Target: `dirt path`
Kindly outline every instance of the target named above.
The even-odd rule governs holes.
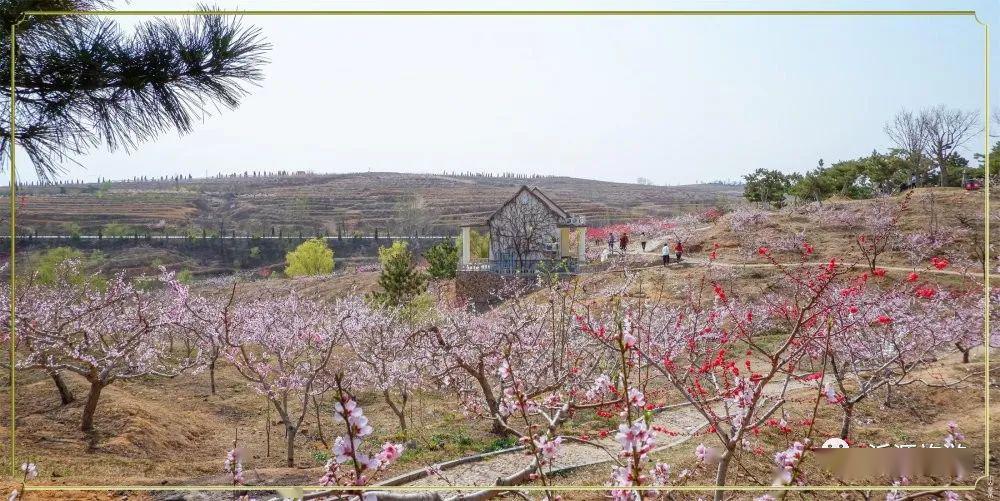
[[[712,262],[713,266],[751,268],[769,268],[775,266],[770,262],[747,263],[730,262],[717,260]],[[632,254],[654,256],[660,257],[660,251],[663,241],[647,241],[645,252],[639,249],[628,252]],[[963,272],[949,269],[940,270],[936,269],[919,270],[919,273],[927,273],[939,275],[966,275]],[[908,273],[915,270],[909,267],[904,267],[887,265],[883,265],[878,268],[883,268],[889,271]],[[701,258],[683,257],[684,262],[703,265],[708,264],[708,260]],[[671,253],[671,264],[675,264],[674,255]],[[992,274],[989,276],[1000,278],[1000,274]],[[791,265],[799,263],[781,263]],[[700,228],[694,231],[706,229]],[[817,261],[816,264],[823,264]]]
[[[443,472],[444,479],[431,475],[402,485],[434,487],[463,486],[486,486],[493,485],[498,477],[511,475],[527,466],[532,459],[522,452],[518,451],[494,456],[484,460],[460,465]],[[659,440],[654,451],[667,449],[687,442],[707,424],[705,418],[695,409],[687,404],[658,414],[653,419],[653,424],[662,426],[678,434],[674,436],[658,435]],[[564,442],[558,456],[549,470],[554,472],[613,461],[611,454],[617,454],[620,447],[612,435],[607,438],[595,440],[602,448],[576,442]],[[780,383],[771,383],[763,390],[767,396],[774,396],[780,394],[784,381]],[[806,388],[807,384],[792,380],[788,385],[788,392]],[[715,405],[721,408],[721,402]]]

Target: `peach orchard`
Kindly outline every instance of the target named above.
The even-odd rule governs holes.
[[[774,475],[768,485],[809,484],[812,470],[803,467],[821,438],[813,423],[820,408],[836,409],[842,418],[841,438],[852,440],[855,407],[865,400],[904,395],[916,384],[949,386],[957,381],[922,381],[919,370],[949,353],[968,354],[983,342],[983,289],[981,278],[957,265],[961,258],[940,255],[940,240],[951,236],[901,233],[896,222],[905,205],[884,204],[860,221],[840,221],[818,208],[813,217],[824,224],[850,226],[855,234],[857,263],[848,256],[816,258],[818,251],[803,234],[759,242],[754,231],[769,215],[742,208],[728,218],[741,239],[739,252],[777,276],[751,293],[737,285],[719,264],[726,251],[709,248],[699,277],[685,280],[676,298],[634,293],[643,277],[624,260],[614,265],[624,280],[595,293],[581,290],[576,281],[541,277],[533,284],[512,284],[499,290],[497,306],[480,312],[462,301],[440,297],[429,313],[416,315],[404,308],[377,306],[358,294],[327,302],[297,294],[244,296],[237,283],[219,293],[196,292],[168,272],[142,286],[120,274],[105,283],[65,278],[78,276],[73,262],[64,263],[58,283],[45,285],[31,279],[18,283],[16,313],[16,368],[46,371],[65,400],[72,399],[60,377],[70,371],[90,383],[80,429],[93,430],[103,389],[121,380],[202,373],[214,383],[217,366],[227,363],[271,405],[285,427],[287,465],[295,464],[295,437],[310,412],[324,413],[337,425],[328,463],[317,483],[347,487],[325,496],[388,499],[436,499],[444,495],[351,490],[376,483],[405,449],[400,443],[372,441],[373,429],[355,395],[378,395],[394,413],[402,437],[410,433],[406,416],[416,389],[454,395],[467,413],[497,434],[516,436],[526,457],[523,468],[498,480],[498,485],[536,484],[544,488],[557,484],[549,470],[568,442],[583,444],[608,452],[606,486],[615,500],[666,497],[674,487],[695,484],[728,485],[735,470],[766,462]],[[654,446],[677,431],[653,423],[653,416],[669,411],[668,400],[695,410],[703,422],[689,448],[695,467],[676,468],[651,458]],[[617,441],[614,450],[590,436],[564,433],[566,422],[584,412],[615,418],[618,428],[601,432]],[[687,240],[697,218],[678,221],[646,221],[632,229]],[[245,455],[236,447],[219,453],[220,464],[235,486],[243,485]],[[879,262],[886,249],[905,250],[913,265],[908,273],[889,273]],[[790,391],[809,391],[813,402],[805,418],[792,419],[787,408]],[[497,489],[452,495],[453,499],[483,499],[502,494]],[[955,427],[941,432],[950,447],[962,444],[961,432]],[[785,437],[779,447],[761,438],[770,429]],[[336,402],[331,408],[315,408],[321,395],[332,395]],[[935,281],[935,272],[956,270],[953,281]],[[431,473],[446,478],[448,473],[428,464]],[[615,229],[592,232],[596,240]],[[542,492],[547,499],[559,497],[556,491]],[[5,309],[11,294],[4,289]]]

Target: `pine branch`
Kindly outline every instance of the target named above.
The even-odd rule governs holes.
[[[255,84],[263,78],[262,67],[271,44],[264,41],[259,28],[242,26],[239,18],[207,15],[186,17],[181,21],[158,19],[142,23],[131,33],[124,33],[113,20],[83,16],[37,17],[18,38],[16,86],[16,141],[32,161],[40,178],[47,179],[61,171],[63,163],[102,145],[112,150],[123,148],[128,151],[166,131],[190,132],[195,122],[209,115],[212,109],[235,109],[248,92],[246,84]],[[10,2],[0,15],[12,19],[27,4],[72,5],[92,8],[96,2],[42,2]],[[6,47],[0,55],[0,73],[9,82],[9,34],[0,38]],[[10,107],[10,89],[0,85],[0,105]],[[0,167],[6,162],[6,141],[0,144]],[[7,139],[10,124],[0,121],[0,131]]]

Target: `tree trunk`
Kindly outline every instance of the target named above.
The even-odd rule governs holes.
[[[721,459],[718,465],[716,476],[715,485],[719,487],[725,486],[728,469],[732,456],[732,451],[728,451]],[[726,491],[720,490],[715,490],[714,501],[723,501],[725,496]]]
[[[71,391],[66,384],[59,372],[55,370],[50,370],[49,374],[53,380],[58,390],[61,399],[62,405],[67,405],[73,402],[75,398]]]
[[[939,183],[940,187],[945,187],[947,183],[947,172],[946,174],[947,157],[940,155],[938,156],[939,172]]]
[[[294,467],[294,442],[297,430],[296,428],[290,425],[286,425],[286,443],[287,465],[289,467]]]
[[[492,391],[489,391],[484,394],[487,406],[492,416],[492,423],[491,432],[498,435],[505,436],[510,432],[508,431],[500,417],[499,410],[499,404],[493,396]]]
[[[491,432],[498,435],[505,436],[508,434],[508,430],[504,427],[499,415],[499,405],[494,395],[489,382],[482,371],[469,371],[474,377],[480,385],[485,400],[493,421],[492,425]]]
[[[382,390],[384,399],[398,419],[400,428],[404,438],[407,438],[407,425],[405,413],[406,409],[407,397],[405,390],[401,391],[401,404],[397,406],[393,400],[388,389]]]
[[[216,395],[216,376],[215,372],[217,359],[218,358],[214,357],[210,360],[209,366],[210,380],[210,387],[211,395]]]
[[[840,434],[840,438],[846,440],[850,431],[850,427],[852,418],[853,410],[853,404],[849,404],[851,405],[844,406],[844,415]]]
[[[91,385],[86,403],[84,408],[81,425],[81,430],[88,432],[93,430],[93,420],[99,398],[104,385],[100,382],[91,382]]]
[[[322,421],[320,411],[321,407],[317,401],[316,397],[312,395],[312,401],[314,405],[314,409],[316,414],[317,430],[318,435],[320,440],[323,444],[325,448],[329,449],[330,447],[326,440],[322,427]]]
[[[955,345],[960,352],[962,353],[963,357],[963,363],[969,363],[970,357],[971,348],[965,348],[959,343],[955,343]]]

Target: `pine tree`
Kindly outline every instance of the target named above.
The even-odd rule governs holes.
[[[371,293],[371,299],[378,304],[386,306],[399,306],[404,305],[426,290],[428,278],[426,274],[415,268],[412,255],[406,243],[401,241],[396,241],[389,247],[380,247],[379,252],[379,258],[382,268],[378,283],[382,290]]]
[[[429,264],[428,273],[432,278],[454,278],[456,275],[459,257],[458,252],[458,248],[454,240],[448,239],[431,247],[424,255]]]

